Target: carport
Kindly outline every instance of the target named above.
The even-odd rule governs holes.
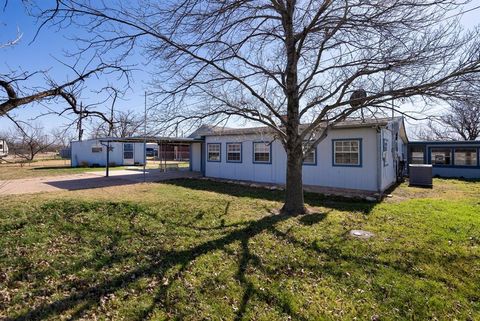
[[[110,161],[111,143],[122,143],[126,144],[131,143],[139,143],[143,144],[143,177],[145,182],[146,180],[147,168],[146,170],[147,161],[146,148],[147,144],[154,143],[158,145],[158,151],[166,150],[166,146],[175,145],[173,146],[188,145],[189,147],[189,165],[188,170],[199,172],[201,171],[201,153],[203,141],[202,139],[190,138],[166,137],[145,136],[120,138],[110,137],[99,139],[101,145],[106,147],[106,166],[105,176],[110,177]],[[159,160],[161,165],[160,165],[158,170],[166,172],[170,167],[165,156],[165,153],[159,153]]]

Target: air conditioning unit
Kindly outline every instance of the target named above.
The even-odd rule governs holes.
[[[413,186],[432,187],[433,176],[432,173],[432,164],[409,164],[409,186]]]

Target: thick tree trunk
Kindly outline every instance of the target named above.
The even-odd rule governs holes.
[[[304,204],[302,172],[302,165],[303,161],[302,146],[301,144],[296,144],[294,145],[287,146],[287,162],[286,185],[285,203],[281,211],[282,214],[293,215],[305,214],[307,211]]]
[[[281,210],[282,214],[295,215],[306,213],[306,209],[304,205],[302,174],[302,167],[303,157],[302,142],[299,136],[299,126],[300,122],[299,109],[298,72],[297,68],[298,60],[296,44],[294,33],[293,22],[295,7],[295,1],[287,1],[286,6],[286,10],[282,17],[285,31],[285,46],[287,62],[285,72],[285,93],[287,100],[287,108],[286,135],[285,149],[287,154],[287,167],[285,204]]]

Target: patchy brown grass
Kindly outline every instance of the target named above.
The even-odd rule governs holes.
[[[271,214],[282,204],[283,192],[198,180],[178,180],[160,184],[152,183],[66,192],[3,197],[0,208],[0,320],[166,320],[170,319],[199,320],[474,320],[480,319],[480,183],[436,179],[433,191],[400,185],[393,193],[394,197],[378,204],[306,194],[306,202],[316,213],[295,217]],[[347,235],[352,228],[372,231],[376,235],[368,240],[356,240]]]

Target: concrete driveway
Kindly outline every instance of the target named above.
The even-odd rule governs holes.
[[[65,190],[73,191],[71,190],[90,189],[117,186],[136,184],[144,182],[144,178],[143,171],[135,170],[116,170],[110,172],[110,177],[105,177],[105,172],[90,172],[79,174],[38,178],[19,179],[4,181],[0,180],[0,195],[25,194],[43,192],[51,192]],[[201,173],[186,171],[175,171],[163,172],[157,169],[152,169],[146,171],[145,182],[156,182],[174,179],[200,177]]]

